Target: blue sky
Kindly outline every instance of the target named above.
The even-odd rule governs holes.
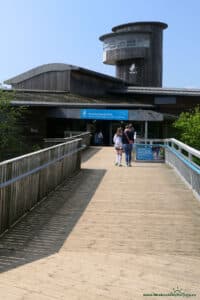
[[[112,27],[123,23],[141,21],[157,21],[166,22],[169,27],[164,31],[163,50],[164,63],[163,68],[163,86],[172,87],[181,87],[200,88],[200,0],[176,0],[100,0],[0,0],[0,8],[1,12],[0,23],[1,32],[0,59],[0,82],[42,64],[56,62],[67,63],[76,65],[103,73],[114,75],[115,71],[114,67],[102,64],[102,44],[98,39],[100,35],[110,32]]]

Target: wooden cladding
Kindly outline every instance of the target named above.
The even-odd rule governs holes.
[[[35,152],[10,160],[0,163],[0,234],[2,233],[11,226],[22,216],[46,196],[67,178],[75,172],[80,169],[80,161],[81,139],[75,139],[75,140],[61,144]]]
[[[39,90],[68,91],[70,88],[70,70],[65,70],[67,71],[53,71],[42,73],[15,84],[13,84],[13,87],[20,89],[35,90]]]

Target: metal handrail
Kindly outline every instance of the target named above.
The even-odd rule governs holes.
[[[187,145],[182,142],[179,141],[179,140],[173,138],[167,139],[164,140],[166,145],[170,146],[170,142],[172,146],[172,148],[176,148],[174,146],[175,144],[178,148],[178,152],[179,151],[185,150],[188,154],[188,158],[191,162],[192,158],[192,156],[194,156],[198,158],[200,158],[200,151]]]
[[[165,163],[166,163],[175,169],[177,173],[185,182],[192,190],[195,196],[200,200],[200,166],[198,160],[193,158],[200,158],[200,151],[189,146],[173,138],[169,139],[166,139],[165,144]]]
[[[145,143],[143,144],[148,144],[152,145],[154,143],[158,143],[156,144],[160,143],[164,143],[163,144],[165,143],[165,139],[148,139],[140,138],[136,138],[135,143],[141,144]]]
[[[179,152],[186,158],[190,161],[192,161],[192,157],[194,156],[200,159],[200,151],[174,138],[162,139],[147,139],[137,138],[135,142],[137,143],[135,144],[143,144],[141,143],[153,145],[155,143],[157,144],[162,143]],[[187,152],[188,154],[188,156],[187,156],[183,153],[182,152],[183,150]],[[176,144],[176,148],[175,146]]]

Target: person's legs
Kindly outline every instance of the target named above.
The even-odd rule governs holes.
[[[115,149],[116,150],[116,154],[115,165],[118,165],[118,151],[119,150]]]
[[[129,144],[129,163],[128,161],[129,166],[131,166],[132,152],[132,144]]]
[[[124,148],[125,156],[126,165],[128,166],[129,162],[129,144],[124,144]]]
[[[118,152],[118,160],[119,166],[121,166],[122,158],[122,150],[121,148]]]

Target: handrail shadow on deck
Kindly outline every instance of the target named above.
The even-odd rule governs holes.
[[[70,178],[55,191],[50,194],[45,201],[43,201],[33,210],[29,213],[14,227],[0,239],[0,272],[4,272],[17,267],[54,254],[59,251],[65,241],[83,213],[92,198],[92,197],[105,174],[106,170],[88,169],[82,169],[78,174]]]

